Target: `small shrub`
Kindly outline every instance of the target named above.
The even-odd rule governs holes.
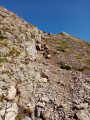
[[[22,120],[23,116],[22,118],[22,115],[18,114],[15,120]]]
[[[64,52],[65,52],[65,48],[61,47],[59,50],[59,51]]]
[[[26,108],[26,112],[25,110],[27,116],[31,117],[33,113],[33,112],[29,107],[27,110]]]
[[[58,54],[55,50],[53,53],[54,55]]]
[[[62,70],[63,69],[70,70],[72,68],[70,66],[66,65],[61,65]]]
[[[22,84],[22,81],[18,81],[18,84]]]

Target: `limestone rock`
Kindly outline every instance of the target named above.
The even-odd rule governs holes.
[[[48,80],[48,74],[45,72],[44,71],[41,75],[42,78],[47,78]]]
[[[16,90],[14,86],[11,86],[8,91],[8,93],[6,97],[8,100],[15,99],[16,91]]]
[[[36,47],[37,50],[41,50],[41,44],[37,44]]]
[[[66,104],[61,104],[60,107],[61,107],[65,110],[67,111],[68,109],[68,105]]]
[[[27,116],[26,117],[21,120],[31,120],[31,118]]]
[[[49,34],[48,32],[48,35],[52,35],[51,31]]]
[[[76,114],[76,115],[78,119],[79,120],[90,120],[90,113],[89,112],[85,110],[82,110],[77,113]]]
[[[45,58],[50,59],[51,57],[50,53],[49,55],[48,53],[45,57]]]
[[[40,102],[39,102],[38,101],[37,106],[40,107],[44,108],[45,107],[45,103],[43,102],[44,103]]]
[[[46,104],[49,100],[47,96],[43,96],[41,99],[42,102],[46,102]]]
[[[75,108],[78,110],[83,109],[87,109],[88,107],[88,103],[82,103],[79,105],[75,105],[74,109]]]
[[[35,116],[39,118],[41,113],[41,108],[40,107],[36,107],[35,112]]]
[[[40,77],[39,82],[47,83],[47,78],[41,78]]]

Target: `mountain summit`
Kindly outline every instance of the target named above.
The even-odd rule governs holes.
[[[70,35],[64,32],[57,34],[48,33],[45,31],[43,32],[33,25],[28,23],[14,13],[9,11],[6,9],[0,6],[0,120],[90,120],[90,95],[89,97],[90,89],[90,43],[86,42],[85,41]]]

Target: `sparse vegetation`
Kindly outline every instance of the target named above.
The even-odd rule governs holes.
[[[18,81],[18,84],[22,84],[22,81]]]
[[[31,38],[34,39],[35,39],[35,36],[32,32],[31,34]]]
[[[65,52],[67,48],[69,48],[68,44],[67,43],[67,42],[62,39],[60,41],[60,46],[59,50],[63,52]]]
[[[81,72],[88,70],[89,69],[90,69],[90,68],[86,67],[88,66],[85,66],[81,68],[76,69]]]
[[[0,28],[1,30],[6,31],[12,31],[7,27],[2,27],[4,28]]]
[[[9,38],[0,34],[0,41],[4,39],[5,39]]]
[[[27,116],[31,117],[33,113],[33,111],[29,108],[27,109],[23,107],[20,107],[19,109],[19,113],[16,118],[15,120],[22,120],[23,117]]]
[[[25,110],[27,116],[31,117],[33,113],[33,111],[29,108]]]
[[[57,51],[54,51],[53,53],[54,55],[58,54]]]
[[[5,42],[0,43],[0,47],[9,47],[7,46],[8,44],[8,42],[7,41],[3,41]]]
[[[3,62],[8,62],[7,58],[0,58],[0,63]]]
[[[79,54],[79,55],[75,57],[80,60],[83,59],[81,58],[85,56],[81,54]]]
[[[15,120],[22,120],[23,116],[22,118],[22,115],[18,114]]]
[[[19,32],[22,33],[23,32],[21,26],[19,28]]]
[[[70,70],[71,68],[71,66],[67,65],[61,65],[60,67],[63,69]]]
[[[0,102],[2,102],[3,104],[4,98],[2,97],[0,97]]]
[[[90,59],[88,59],[87,62],[90,66]]]
[[[51,40],[50,38],[50,43],[53,44],[54,44],[54,38],[52,38]]]
[[[9,54],[17,56],[21,53],[18,51],[13,47],[9,52]]]
[[[10,71],[6,70],[7,71],[2,71],[3,74],[10,74]]]
[[[87,53],[90,54],[90,50],[86,50]]]

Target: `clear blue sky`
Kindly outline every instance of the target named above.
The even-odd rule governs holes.
[[[17,15],[21,17],[27,21],[28,22],[35,25],[37,27],[41,30],[43,31],[46,30],[47,32],[51,32],[55,34],[60,32],[63,31],[64,31],[72,35],[87,41],[90,42],[90,0],[0,0],[0,5],[4,7],[13,12],[17,13]]]

